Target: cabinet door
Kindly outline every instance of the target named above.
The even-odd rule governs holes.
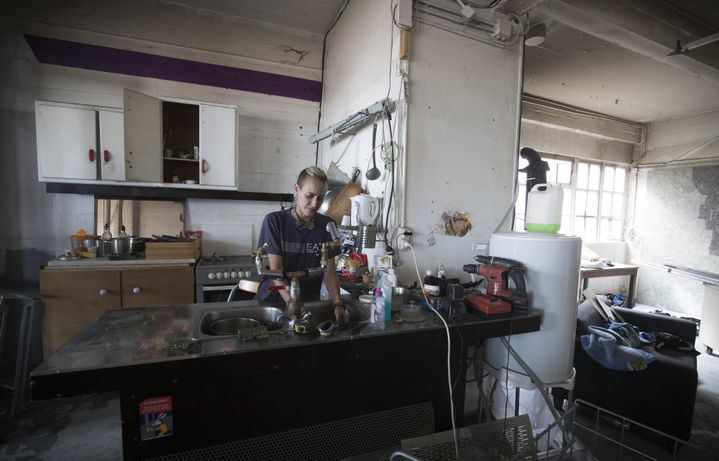
[[[148,307],[171,304],[183,304],[194,303],[194,275],[192,266],[185,266],[181,267],[165,267],[122,270],[123,302],[123,307]]]
[[[120,180],[125,180],[125,172],[123,118],[123,113],[118,111],[111,111],[99,110],[100,153],[101,179]]]
[[[97,180],[97,165],[96,114],[94,110],[36,103],[36,128],[38,163],[38,175],[40,180],[48,178],[77,179]]]
[[[125,158],[125,176],[128,181],[141,181],[162,182],[162,123],[161,100],[125,89],[124,94],[124,136]]]
[[[236,186],[236,174],[237,170],[236,163],[236,112],[234,108],[201,104],[200,109],[200,178],[200,184],[219,186]]]
[[[120,271],[114,270],[78,270],[62,269],[60,270],[42,270],[40,274],[40,292],[43,302],[43,308],[42,331],[44,356],[48,357],[79,332],[108,309],[121,308],[121,294]]]

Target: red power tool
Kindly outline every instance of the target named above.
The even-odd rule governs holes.
[[[490,256],[476,255],[475,260],[480,264],[472,264],[464,265],[463,270],[468,273],[481,275],[487,282],[487,294],[475,294],[465,297],[465,301],[476,310],[486,315],[501,315],[511,312],[526,313],[528,309],[528,301],[524,277],[526,269],[522,263],[511,259]],[[511,280],[513,287],[509,287]]]

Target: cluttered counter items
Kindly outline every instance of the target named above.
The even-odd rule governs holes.
[[[236,354],[268,349],[294,347],[325,342],[345,341],[387,335],[406,333],[421,330],[444,329],[442,322],[427,310],[423,320],[409,322],[396,319],[384,322],[380,328],[367,322],[357,322],[348,328],[338,329],[330,336],[312,335],[299,335],[287,330],[271,331],[263,337],[240,342],[237,336],[222,336],[199,339],[192,337],[199,314],[208,307],[217,308],[217,304],[184,304],[147,308],[120,309],[107,311],[32,372],[33,377],[69,372],[95,370],[177,360],[188,360],[220,354]],[[467,313],[464,318],[451,322],[449,326],[469,326],[476,323],[506,322],[508,318],[498,319],[484,319]],[[257,301],[238,301],[225,304],[225,308],[257,306]],[[520,320],[538,316],[534,314],[517,316]]]

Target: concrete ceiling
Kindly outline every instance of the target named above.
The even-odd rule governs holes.
[[[691,50],[685,55],[666,56],[675,48],[678,39],[684,45],[694,40],[719,32],[719,0],[546,0],[542,1],[510,0],[501,7],[528,14],[530,25],[544,23],[547,29],[546,39],[542,45],[526,48],[525,93],[628,120],[644,123],[687,116],[719,109],[719,41]]]
[[[666,56],[676,47],[677,39],[684,45],[695,40],[719,32],[719,0],[496,0],[496,7],[500,12],[514,13],[527,18],[530,25],[544,24],[547,28],[545,41],[540,45],[526,48],[525,93],[542,98],[631,121],[646,123],[719,110],[719,41],[691,50],[686,55]],[[286,0],[278,2],[259,0],[162,0],[162,2],[215,13],[243,17],[296,29],[324,36],[346,0]],[[493,3],[486,0],[464,0],[481,7]]]

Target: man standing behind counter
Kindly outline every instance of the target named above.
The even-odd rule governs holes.
[[[295,204],[291,209],[269,213],[263,220],[258,240],[259,244],[270,243],[266,251],[270,270],[282,269],[286,272],[303,270],[320,266],[322,242],[330,241],[331,237],[325,228],[332,219],[317,212],[323,202],[327,189],[327,176],[320,167],[310,166],[301,171],[294,186]],[[309,278],[304,277],[299,279],[300,297],[303,301],[315,299],[319,299],[323,280],[332,298],[336,320],[340,323],[348,321],[346,312],[343,307],[340,293],[339,280],[335,270],[334,256],[339,253],[339,249],[331,249],[329,253],[323,277]],[[259,300],[278,301],[281,297],[286,303],[290,301],[290,293],[286,289],[275,293],[267,289],[273,285],[285,285],[285,282],[264,276],[255,298]]]

